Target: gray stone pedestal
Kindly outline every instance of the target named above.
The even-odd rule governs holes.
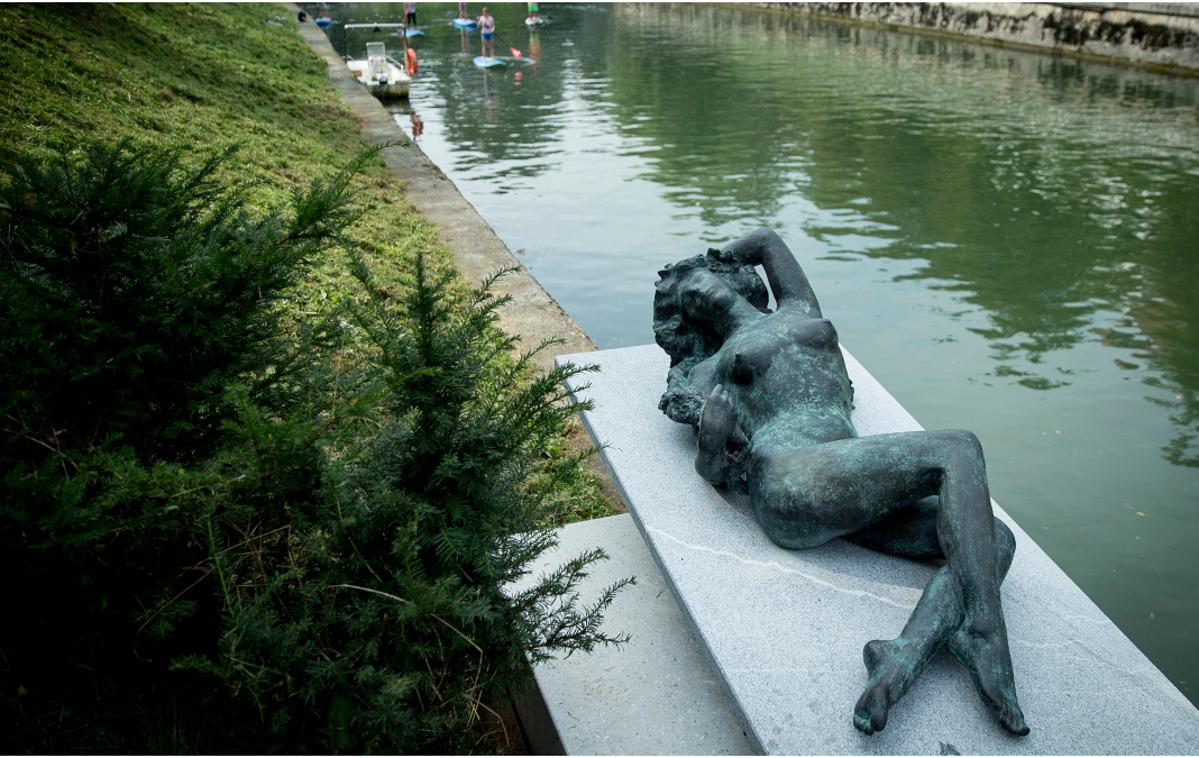
[[[578,587],[583,602],[591,602],[608,584],[633,575],[637,583],[623,590],[606,613],[604,627],[609,633],[628,633],[632,640],[619,648],[603,648],[538,665],[534,671],[535,685],[517,705],[532,751],[539,753],[630,755],[686,754],[691,755],[745,754],[753,751],[736,719],[736,710],[714,669],[692,635],[691,630],[628,514],[568,525],[559,530],[559,547],[541,557],[533,574],[544,573],[590,548],[603,547],[610,559],[595,565],[592,574]]]
[[[1017,554],[1002,591],[1019,694],[1032,734],[1018,739],[1000,729],[975,695],[969,676],[944,654],[933,663],[892,714],[885,732],[868,738],[851,727],[851,711],[867,679],[860,652],[866,641],[896,637],[933,570],[928,566],[875,553],[838,541],[811,551],[787,551],[769,543],[742,502],[726,501],[691,468],[695,445],[692,431],[665,418],[655,407],[664,385],[668,359],[655,345],[566,356],[578,363],[600,363],[601,373],[579,377],[571,389],[597,406],[583,418],[599,444],[649,549],[728,694],[753,750],[790,754],[1193,754],[1199,752],[1199,713],[1023,531],[996,507],[1017,537]],[[862,435],[922,428],[856,361],[846,355],[856,392],[855,424]],[[636,669],[644,664],[617,654],[611,664]],[[632,728],[635,714],[628,721],[607,728]]]

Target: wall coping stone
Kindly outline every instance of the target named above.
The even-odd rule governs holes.
[[[664,755],[740,755],[752,752],[726,690],[697,641],[628,513],[568,525],[557,530],[558,546],[538,557],[525,580],[513,586],[520,588],[586,550],[602,547],[610,559],[592,565],[588,577],[576,588],[583,603],[591,604],[606,586],[633,575],[637,583],[622,589],[604,615],[603,630],[610,634],[628,634],[632,639],[619,647],[605,647],[534,665],[535,689],[516,702],[532,751],[538,754]]]
[[[867,680],[860,651],[867,640],[894,638],[900,631],[933,569],[927,565],[878,554],[839,540],[811,551],[787,551],[765,537],[744,502],[724,497],[693,472],[694,433],[660,414],[656,403],[665,386],[668,358],[657,346],[650,345],[559,357],[559,362],[598,363],[601,372],[577,377],[568,384],[576,398],[595,402],[583,420],[596,441],[652,554],[728,689],[753,747],[763,753],[803,754],[1199,754],[1199,712],[998,505],[995,513],[1013,529],[1019,547],[1002,592],[1019,695],[1032,734],[1022,739],[1004,733],[978,699],[967,673],[942,652],[892,712],[886,731],[869,738],[851,726],[852,709]],[[857,394],[853,420],[861,435],[921,429],[919,423],[846,351],[846,363]]]

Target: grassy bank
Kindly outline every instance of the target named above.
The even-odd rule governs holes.
[[[366,148],[357,122],[327,82],[324,65],[298,37],[295,18],[274,4],[82,5],[0,5],[0,67],[10,85],[0,90],[0,161],[21,150],[47,151],[93,137],[112,142],[128,138],[136,145],[179,146],[196,150],[191,160],[197,163],[212,151],[237,146],[236,157],[219,168],[218,180],[255,183],[249,194],[254,204],[264,208],[284,201],[293,190],[333,173]],[[431,224],[414,212],[397,181],[379,160],[370,162],[354,180],[354,190],[369,209],[349,233],[384,286],[395,285],[413,251],[422,250],[436,270],[452,271],[452,259]],[[288,300],[298,315],[317,317],[347,297],[362,296],[343,251],[333,250],[307,273]],[[590,477],[589,485],[578,493],[577,506],[561,518],[565,522],[611,514],[611,510],[592,497],[603,489],[598,477]],[[474,284],[454,280],[452,287]]]
[[[129,138],[137,145],[169,145],[195,149],[198,162],[205,150],[238,146],[237,156],[222,167],[220,180],[254,182],[251,199],[262,208],[285,199],[292,189],[333,172],[366,147],[354,118],[344,109],[326,81],[323,65],[296,36],[295,21],[278,5],[17,5],[0,7],[0,64],[9,85],[0,92],[0,156],[24,149],[45,150],[93,137],[108,141]],[[397,183],[377,160],[364,169],[354,187],[372,208],[350,233],[365,246],[383,278],[395,267],[395,260],[421,245],[443,266],[450,260],[431,227],[407,206]],[[320,263],[308,280],[313,300],[301,306],[309,309],[324,299],[338,299],[350,289],[345,259],[334,258]]]
[[[1,307],[11,331],[1,342],[0,572],[23,578],[8,599],[9,622],[0,631],[0,730],[8,752],[437,752],[490,748],[484,712],[520,676],[525,659],[612,641],[596,627],[603,605],[576,609],[568,593],[595,554],[580,556],[531,591],[510,599],[500,590],[553,541],[546,524],[606,512],[597,483],[564,448],[563,373],[537,378],[505,352],[514,344],[493,329],[498,301],[456,277],[447,252],[376,157],[357,170],[346,193],[332,178],[367,147],[283,8],[268,5],[0,6],[0,61],[8,84],[0,93]]]

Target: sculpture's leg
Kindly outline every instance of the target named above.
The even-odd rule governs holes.
[[[1029,731],[1018,703],[1013,676],[1005,622],[1001,612],[998,618],[999,627],[995,635],[981,635],[971,626],[968,614],[964,615],[963,621],[948,641],[948,650],[971,674],[977,691],[980,697],[991,710],[1004,728],[1018,736],[1025,736]]]
[[[752,498],[758,518],[767,534],[781,545],[794,548],[809,547],[865,529],[923,497],[939,495],[935,521],[936,537],[947,562],[940,580],[959,594],[962,614],[953,643],[973,675],[980,693],[1004,726],[1017,734],[1027,732],[1017,701],[998,589],[1001,577],[981,446],[973,435],[966,432],[912,432],[834,441],[806,448],[777,451],[755,449],[749,478]],[[930,608],[945,612],[936,603],[938,593],[935,586]],[[923,630],[921,638],[936,639],[931,630]],[[915,660],[927,657],[915,652]]]
[[[953,464],[944,470],[939,494],[941,506],[937,523],[937,536],[947,559],[947,567],[957,580],[964,617],[952,637],[951,652],[970,671],[979,694],[1006,730],[1021,736],[1029,732],[1017,700],[1007,634],[998,587],[1005,573],[998,570],[992,514],[981,445],[973,434],[966,434],[949,457]]]
[[[866,644],[863,654],[870,680],[858,701],[854,713],[854,726],[869,735],[885,728],[890,708],[901,699],[942,645],[948,643],[951,653],[971,671],[981,695],[994,709],[996,701],[1007,702],[1008,698],[996,698],[988,694],[970,656],[971,651],[958,644],[957,635],[965,616],[961,594],[949,568],[945,566],[940,569],[928,583],[918,604],[898,638],[887,641],[874,640]],[[847,537],[852,541],[886,552],[912,557],[937,558],[940,551],[931,519],[917,515],[897,533],[887,534],[881,527]],[[995,519],[996,572],[1001,582],[1010,566],[1015,547],[1014,538],[1006,525]],[[1017,710],[1012,719],[997,713],[1005,727],[1019,735],[1028,731]],[[923,539],[913,533],[926,530],[929,538]],[[1016,703],[1014,690],[1009,702]]]

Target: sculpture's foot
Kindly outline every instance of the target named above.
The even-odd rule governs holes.
[[[889,641],[874,640],[867,643],[862,651],[870,682],[856,704],[853,719],[854,727],[868,735],[882,731],[886,725],[890,708],[905,693],[911,678],[910,654],[908,653],[911,644],[901,638]]]
[[[1027,735],[1030,730],[1025,721],[1016,697],[1013,671],[1005,631],[1002,624],[983,632],[966,621],[949,639],[949,651],[970,672],[979,695],[1005,729],[1017,736]]]

